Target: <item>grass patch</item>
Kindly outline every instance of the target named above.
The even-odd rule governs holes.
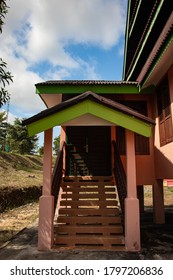
[[[43,171],[42,173],[43,165],[43,158],[39,156],[33,155],[21,155],[13,153],[10,153],[0,152],[0,189],[2,189],[6,187],[17,188],[34,186],[38,186],[42,185],[42,181]]]

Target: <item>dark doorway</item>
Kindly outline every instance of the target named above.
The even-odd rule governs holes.
[[[79,175],[83,176],[87,175],[100,176],[106,176],[111,175],[111,138],[110,127],[102,126],[72,126],[70,127],[66,127],[67,142],[66,165],[66,171],[67,175]]]

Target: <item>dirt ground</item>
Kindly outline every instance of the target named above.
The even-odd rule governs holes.
[[[30,226],[38,217],[38,202],[34,202],[6,211],[0,214],[0,248],[5,243],[8,241],[20,231],[25,228]]]
[[[165,225],[153,225],[152,212],[149,206],[141,216],[141,242],[142,248],[140,252],[128,253],[130,252],[125,252],[94,250],[74,249],[74,248],[57,250],[53,249],[49,251],[37,251],[37,234],[38,230],[37,223],[36,221],[32,226],[25,229],[15,236],[5,247],[0,249],[0,259],[3,260],[69,260],[173,260],[173,207],[166,207],[166,221]]]
[[[71,250],[51,251],[51,253],[39,252],[37,249],[37,224],[36,220],[38,220],[38,202],[35,202],[24,205],[17,208],[6,211],[0,214],[0,259],[7,259],[11,258],[14,259],[169,259],[173,260],[173,194],[172,196],[173,188],[164,188],[165,206],[165,213],[166,221],[165,225],[157,225],[153,224],[152,203],[151,194],[153,189],[149,186],[145,186],[144,190],[145,196],[145,212],[141,214],[141,238],[142,250],[138,253],[117,252],[105,251],[88,251],[88,252],[80,250]],[[12,248],[19,248],[24,248],[20,250]]]

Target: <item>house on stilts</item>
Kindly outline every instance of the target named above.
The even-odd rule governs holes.
[[[30,136],[44,131],[44,151],[43,184],[42,195],[39,201],[39,213],[38,246],[39,250],[47,250],[53,247],[99,248],[115,250],[140,251],[140,212],[144,207],[144,185],[152,185],[153,205],[153,219],[156,224],[165,224],[163,188],[163,179],[173,179],[173,2],[169,0],[128,0],[123,77],[123,81],[83,80],[59,80],[48,81],[36,84],[36,90],[46,105],[47,109],[24,121]],[[54,126],[61,126],[60,149],[53,172],[52,169],[52,140]]]

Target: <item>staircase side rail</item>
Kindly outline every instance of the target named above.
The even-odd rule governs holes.
[[[55,200],[55,204],[54,209],[56,209],[57,202],[60,188],[63,172],[63,156],[65,147],[65,143],[64,141],[61,145],[60,149],[58,153],[57,157],[53,171],[52,178],[52,195],[54,196]]]
[[[123,164],[121,160],[121,158],[115,141],[112,141],[114,153],[114,174],[116,182],[119,199],[122,212],[122,213],[124,217],[124,201],[127,196],[127,180],[126,175]]]

